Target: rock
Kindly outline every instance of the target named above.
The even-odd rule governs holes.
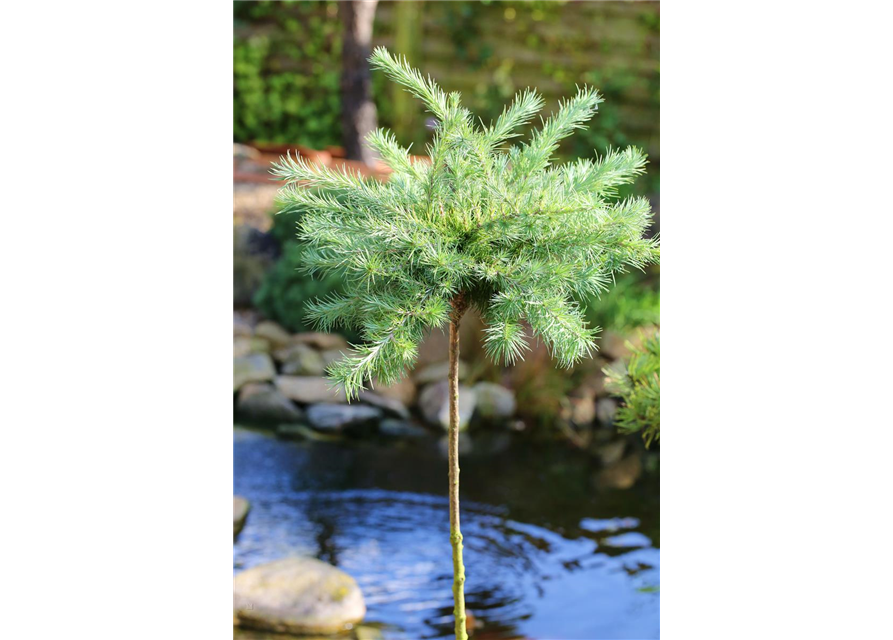
[[[375,379],[371,387],[376,393],[381,396],[398,400],[404,405],[408,407],[413,405],[415,401],[417,393],[417,389],[415,383],[407,376],[405,376],[398,381],[390,385],[384,385]]]
[[[427,384],[448,378],[449,374],[449,362],[441,362],[426,366],[420,369],[416,370],[413,376],[414,381],[419,385]],[[466,377],[468,367],[466,363],[460,360],[458,366],[460,381]]]
[[[348,351],[341,349],[328,349],[321,352],[320,355],[324,363],[325,367],[340,361],[349,355],[349,349]]]
[[[569,409],[567,417],[577,426],[583,426],[591,424],[596,416],[596,403],[593,396],[586,396],[582,397],[568,397]]]
[[[480,382],[473,387],[476,395],[476,410],[479,416],[487,420],[500,420],[512,417],[516,409],[516,402],[514,394],[511,390],[500,385],[488,382]]]
[[[426,421],[436,425],[440,425],[448,430],[449,422],[448,380],[441,380],[424,388],[419,397],[419,408]],[[459,389],[459,429],[464,430],[468,425],[476,406],[476,395],[474,389],[460,384]]]
[[[234,328],[233,333],[234,337],[251,337],[253,334],[253,326],[249,320],[245,316],[241,315],[237,312],[234,312]]]
[[[249,383],[241,387],[236,406],[237,413],[247,419],[260,421],[283,422],[293,422],[301,419],[303,414],[300,409],[296,406],[270,383]]]
[[[275,376],[275,386],[283,395],[291,400],[304,404],[311,404],[324,402],[333,403],[347,403],[347,398],[343,388],[335,387],[333,382],[322,377],[288,376]]]
[[[640,458],[637,453],[633,453],[625,459],[611,465],[600,471],[597,477],[598,485],[604,488],[627,489],[633,486],[635,482],[642,473],[642,466]]]
[[[599,398],[596,404],[596,416],[599,422],[604,426],[608,426],[612,425],[615,416],[619,405],[615,399],[611,398]]]
[[[245,384],[249,382],[262,382],[272,380],[276,375],[275,367],[272,360],[268,354],[262,353],[257,353],[241,357],[234,358],[234,391],[238,390]]]
[[[240,496],[234,496],[233,501],[234,514],[233,518],[234,526],[234,540],[243,528],[250,508],[250,503],[244,498]]]
[[[429,436],[431,432],[420,426],[404,420],[399,420],[387,418],[381,421],[379,425],[379,432],[383,435],[390,437],[401,438],[423,438]]]
[[[405,420],[409,419],[410,415],[409,410],[398,400],[382,396],[367,390],[365,390],[359,393],[359,401],[381,409],[386,413],[396,416]]]
[[[309,332],[296,334],[290,338],[293,344],[302,344],[310,346],[320,350],[335,350],[348,351],[349,347],[348,343],[341,335],[333,333]]]
[[[627,338],[620,334],[610,330],[606,330],[602,336],[599,345],[599,351],[612,360],[628,358],[631,352],[626,345]]]
[[[234,357],[243,357],[255,353],[268,353],[271,349],[268,341],[262,338],[239,336],[234,338]]]
[[[314,428],[328,432],[340,432],[346,427],[362,425],[379,420],[382,416],[382,412],[379,408],[356,404],[351,405],[341,404],[314,404],[307,409],[307,419]]]
[[[467,432],[460,432],[459,435],[458,451],[460,456],[467,455],[471,453],[473,449],[473,445],[471,437]],[[438,442],[438,449],[440,453],[444,458],[448,458],[449,454],[449,439],[448,435],[443,435]]]
[[[237,574],[233,579],[234,597],[234,619],[237,625],[256,629],[295,634],[333,634],[347,630],[364,618],[366,609],[362,594],[355,580],[343,571],[313,558],[291,557],[260,565]]]
[[[604,394],[605,375],[599,370],[591,373],[587,375],[574,391],[569,394],[573,397],[582,398],[590,397],[593,398]]]
[[[254,331],[255,336],[265,338],[275,348],[279,348],[288,345],[291,340],[291,334],[278,324],[268,320],[257,324]]]
[[[609,466],[615,464],[620,461],[626,448],[626,440],[617,440],[600,446],[596,450],[599,457],[605,466]]]
[[[321,355],[314,349],[306,345],[300,344],[296,344],[284,350],[278,350],[274,355],[282,364],[282,373],[288,375],[311,376],[321,376],[325,373],[326,365]]]

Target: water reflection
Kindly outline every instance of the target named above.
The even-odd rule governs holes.
[[[593,488],[591,462],[584,456],[572,456],[567,450],[513,446],[495,455],[467,455],[463,461],[462,522],[465,545],[467,607],[488,639],[524,637],[539,639],[656,638],[659,634],[659,572],[657,487],[645,485],[630,492],[597,493]],[[447,638],[452,635],[452,573],[446,488],[447,468],[434,443],[410,446],[284,442],[237,428],[234,446],[235,492],[252,501],[252,511],[234,550],[234,567],[245,568],[292,554],[308,554],[343,568],[359,581],[368,607],[367,622],[379,623],[385,639]]]

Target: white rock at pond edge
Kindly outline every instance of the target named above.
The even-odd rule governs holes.
[[[423,416],[429,423],[442,426],[446,430],[449,426],[449,387],[446,379],[424,387],[419,397],[418,405]],[[476,395],[474,389],[460,384],[459,389],[459,430],[465,430],[474,412],[476,404]]]
[[[234,622],[240,626],[283,633],[304,634],[333,634],[346,630],[363,619],[366,608],[360,588],[351,576],[337,568],[312,558],[292,557],[253,567],[234,576]]]
[[[474,386],[478,415],[485,419],[498,420],[512,417],[516,410],[516,401],[513,391],[495,383],[485,382],[480,382]]]

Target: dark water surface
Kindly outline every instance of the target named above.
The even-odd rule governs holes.
[[[475,440],[472,452],[461,457],[461,522],[465,542],[466,606],[481,625],[473,637],[571,640],[646,639],[659,638],[659,487],[656,478],[645,478],[629,491],[599,491],[594,480],[597,467],[590,458],[566,447],[523,444],[498,437]],[[412,443],[357,443],[283,442],[264,433],[237,428],[234,432],[234,491],[251,501],[251,513],[234,549],[234,569],[239,570],[290,555],[310,555],[340,567],[358,579],[368,610],[365,622],[378,624],[386,640],[411,640],[452,637],[452,567],[449,526],[446,459],[434,440]]]

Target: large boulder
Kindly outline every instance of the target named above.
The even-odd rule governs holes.
[[[441,380],[424,388],[419,397],[419,408],[425,420],[432,424],[440,425],[447,430],[449,426],[449,389],[447,380]],[[466,429],[474,412],[476,404],[476,395],[474,389],[460,384],[459,389],[459,430]]]
[[[344,404],[314,404],[307,409],[307,420],[316,429],[327,432],[340,432],[346,428],[364,425],[378,421],[382,416],[382,411],[374,407],[357,404],[350,405]]]
[[[283,375],[275,377],[275,384],[277,388],[283,395],[291,400],[304,404],[325,403],[347,403],[347,397],[343,388],[334,386],[332,381],[322,377],[294,376],[287,376]]]
[[[250,382],[263,382],[272,380],[276,374],[274,363],[268,354],[264,353],[256,353],[234,358],[234,391],[238,390],[244,385]]]
[[[237,401],[236,410],[239,415],[249,420],[277,422],[292,422],[299,421],[303,415],[300,409],[287,398],[270,383],[248,383],[240,389]]]
[[[284,633],[301,634],[333,634],[348,630],[365,617],[366,609],[362,594],[355,580],[343,571],[313,558],[291,557],[254,567],[234,576],[234,622],[239,626]]]
[[[503,420],[513,416],[517,408],[514,392],[500,385],[488,382],[480,382],[474,386],[476,397],[476,409],[479,416],[486,420]]]
[[[243,528],[250,508],[250,504],[247,499],[240,496],[234,496],[233,500],[234,514],[233,518],[234,526],[234,540]]]

